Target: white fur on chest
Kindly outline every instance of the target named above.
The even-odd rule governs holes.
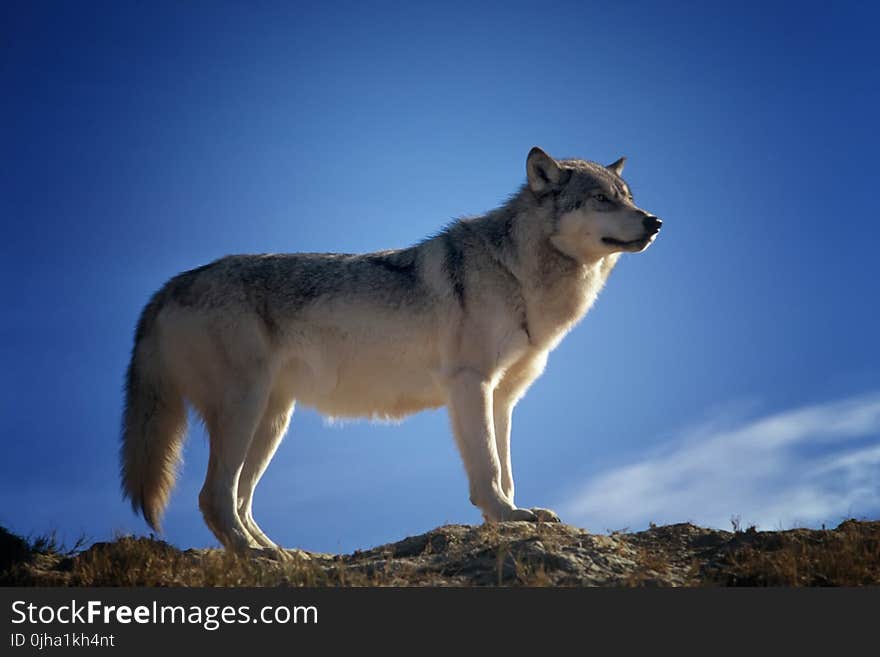
[[[530,290],[525,296],[527,311],[527,322],[532,343],[545,350],[552,350],[576,323],[584,317],[596,300],[615,262],[605,262],[609,258],[604,258],[583,267],[581,271],[574,277],[562,279],[553,285]]]

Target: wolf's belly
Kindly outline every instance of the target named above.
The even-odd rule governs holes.
[[[446,403],[446,395],[439,366],[430,350],[424,346],[403,343],[377,345],[356,349],[346,345],[338,345],[336,349],[309,350],[293,359],[283,374],[289,383],[293,394],[299,403],[313,407],[323,414],[336,417],[364,417],[382,419],[396,419],[429,408],[436,408]]]

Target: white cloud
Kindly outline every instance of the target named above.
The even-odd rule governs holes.
[[[836,402],[814,405],[724,426],[717,421],[686,431],[648,457],[601,474],[576,492],[559,509],[566,521],[597,531],[627,527],[640,530],[650,522],[661,524],[688,521],[705,526],[729,528],[731,516],[740,516],[744,524],[756,524],[765,530],[805,525],[834,524],[847,517],[880,512],[880,392]]]

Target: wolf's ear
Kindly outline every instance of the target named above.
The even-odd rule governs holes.
[[[610,164],[605,167],[610,170],[618,176],[621,176],[623,171],[626,160],[626,157],[622,157]]]
[[[534,193],[542,193],[550,190],[559,185],[563,177],[563,170],[555,160],[538,147],[533,147],[530,151],[527,158],[527,174],[529,186]]]

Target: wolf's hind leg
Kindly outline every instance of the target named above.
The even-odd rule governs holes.
[[[261,547],[239,518],[237,507],[239,478],[256,428],[265,410],[268,396],[268,381],[260,380],[250,384],[240,383],[225,396],[223,408],[206,418],[210,437],[210,451],[207,475],[199,497],[199,504],[206,522],[221,543],[228,549],[243,552],[252,547]]]
[[[254,491],[288,428],[295,401],[281,398],[273,394],[252,440],[239,478],[237,507],[239,519],[259,545],[266,548],[274,548],[278,547],[260,528],[254,520],[252,507]]]

